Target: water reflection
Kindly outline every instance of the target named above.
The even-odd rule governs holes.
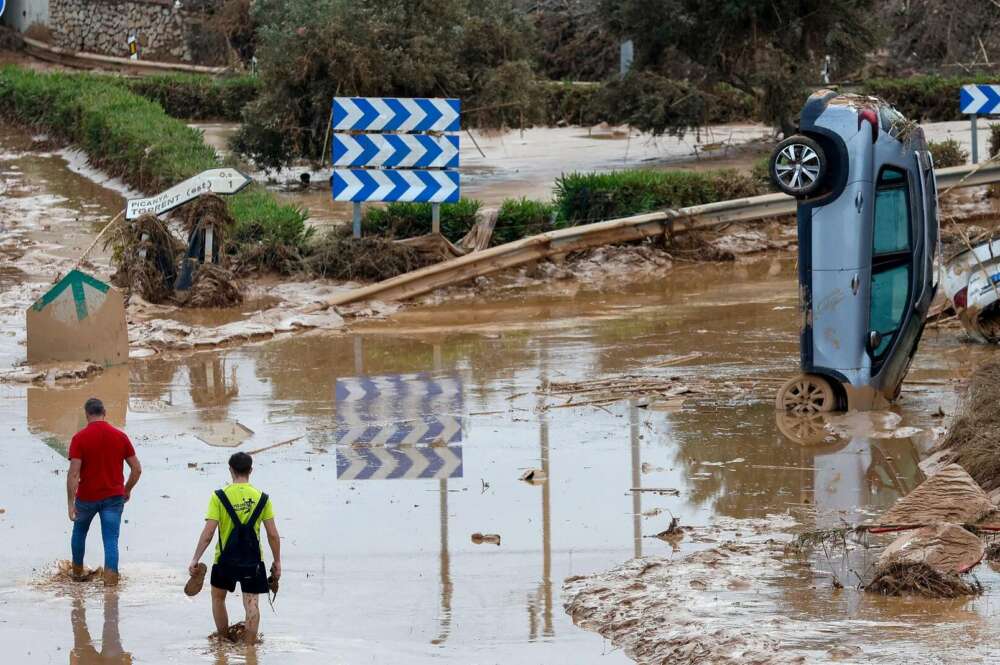
[[[28,386],[27,391],[27,421],[29,431],[40,438],[50,447],[64,457],[67,455],[69,442],[73,435],[87,425],[83,407],[89,397],[98,397],[104,402],[108,421],[120,428],[125,428],[129,393],[129,371],[126,365],[109,368],[91,380],[83,383],[66,386]]]
[[[73,608],[71,612],[71,620],[74,643],[69,659],[70,665],[132,665],[132,655],[123,649],[119,632],[119,599],[117,591],[105,591],[103,597],[103,624],[100,642],[96,647],[88,627],[85,602],[82,589],[76,587],[73,594]]]
[[[540,582],[536,590],[528,595],[529,640],[533,641],[539,638],[539,633],[544,637],[554,637],[553,614],[552,565],[551,544],[551,476],[549,442],[549,428],[548,415],[545,410],[540,410],[539,421],[539,437],[541,480],[537,485],[541,484],[542,542],[542,574]],[[539,610],[541,611],[541,626],[538,618]]]

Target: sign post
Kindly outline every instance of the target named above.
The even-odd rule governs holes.
[[[978,140],[978,129],[977,125],[978,117],[982,115],[990,115],[1000,112],[1000,85],[990,84],[969,84],[962,87],[960,93],[960,113],[970,115],[971,127],[972,159],[973,163],[978,163],[979,159]]]
[[[353,202],[353,231],[356,238],[361,237],[361,204],[365,202],[427,202],[432,204],[432,230],[440,234],[440,204],[457,202],[460,196],[459,159],[460,101],[456,99],[398,98],[360,98],[338,97],[333,100],[332,119],[333,137],[331,144],[333,171],[331,188],[334,201]]]

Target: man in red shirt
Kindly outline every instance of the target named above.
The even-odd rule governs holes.
[[[74,577],[82,578],[86,537],[95,514],[100,516],[105,559],[104,568],[104,584],[112,587],[118,583],[118,542],[123,509],[141,474],[141,466],[129,438],[106,421],[106,411],[100,399],[91,398],[84,405],[88,425],[73,437],[69,450],[70,465],[67,477],[68,517],[74,524],[71,542]],[[127,484],[124,479],[123,463],[128,464],[130,471]]]

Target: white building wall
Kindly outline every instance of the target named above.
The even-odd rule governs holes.
[[[49,25],[49,0],[6,0],[4,12],[0,22],[21,32],[34,23],[39,23],[43,25]]]

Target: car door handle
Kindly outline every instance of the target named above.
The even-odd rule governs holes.
[[[857,295],[859,291],[860,285],[860,279],[857,273],[853,275],[851,282],[851,287],[853,295]]]
[[[859,214],[862,212],[863,204],[863,194],[859,191],[856,195],[855,202],[856,210]]]

